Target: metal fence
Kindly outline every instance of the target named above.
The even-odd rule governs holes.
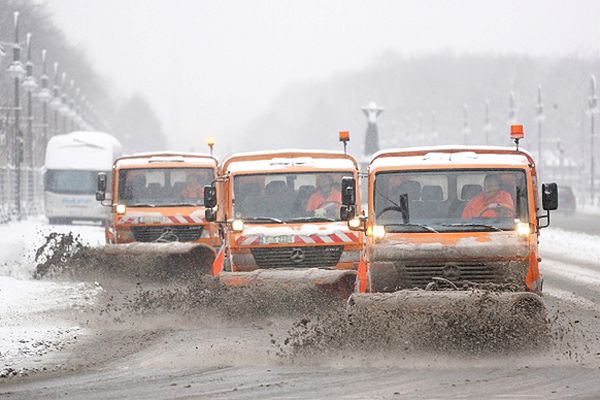
[[[14,36],[12,40],[0,37],[0,223],[18,219],[43,212],[43,175],[44,155],[47,142],[52,135],[77,130],[89,130],[93,129],[89,121],[96,118],[94,111],[73,80],[67,79],[67,74],[59,69],[59,61],[52,64],[52,82],[48,70],[46,49],[41,52],[41,65],[34,69],[31,44],[33,36],[28,32],[22,40],[19,30],[19,12],[14,12]]]

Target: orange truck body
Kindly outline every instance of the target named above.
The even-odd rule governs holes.
[[[357,286],[360,292],[392,292],[403,289],[424,288],[436,277],[452,282],[460,288],[490,284],[508,284],[518,291],[542,292],[542,281],[538,265],[540,260],[538,248],[539,224],[538,187],[535,163],[529,153],[510,148],[453,146],[449,147],[429,147],[382,151],[373,156],[368,168],[368,197],[369,211],[362,227],[367,231],[366,243],[358,273]],[[512,221],[505,222],[500,228],[483,226],[485,220],[476,220],[483,225],[464,226],[471,221],[462,219],[461,212],[468,200],[468,190],[481,191],[485,174],[495,174],[502,178],[508,192],[512,193],[517,210]],[[416,216],[412,227],[384,224],[399,218],[393,204],[388,212],[382,208],[390,200],[396,202],[396,197],[392,198],[393,189],[400,186],[401,190],[414,189],[407,203],[415,215],[424,209],[426,216],[420,219]]]
[[[193,153],[174,153],[146,153],[121,157],[114,162],[112,170],[112,222],[106,226],[106,240],[108,244],[122,244],[142,242],[162,243],[167,242],[179,242],[198,243],[216,248],[221,245],[217,224],[205,221],[202,194],[203,185],[211,183],[217,175],[218,161],[211,156]],[[190,190],[191,183],[186,183],[186,176],[201,176],[204,182],[194,182],[194,190]],[[139,186],[134,187],[133,182]]]
[[[267,270],[272,273],[285,270],[307,270],[313,268],[355,271],[358,266],[362,244],[362,233],[352,232],[339,217],[339,205],[335,203],[335,216],[329,215],[331,221],[292,221],[284,215],[279,222],[258,219],[254,220],[244,219],[244,205],[252,201],[255,208],[265,205],[264,218],[277,216],[275,208],[287,202],[292,206],[288,216],[301,217],[315,189],[312,179],[321,174],[329,174],[337,180],[334,187],[339,188],[339,180],[344,176],[358,178],[358,166],[354,158],[341,152],[284,150],[236,154],[225,160],[221,166],[218,191],[223,199],[219,202],[218,219],[225,224],[227,255],[223,269],[229,275],[228,283],[232,285],[243,285],[255,279],[256,275],[245,277],[247,272]],[[236,220],[243,221],[243,229],[236,225]],[[246,197],[242,198],[244,186],[248,188]],[[316,279],[324,283],[320,278],[313,274]],[[221,270],[214,273],[219,276]]]

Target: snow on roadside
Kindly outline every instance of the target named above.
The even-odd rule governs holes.
[[[44,218],[39,217],[0,225],[0,378],[5,378],[23,371],[34,371],[36,363],[49,352],[61,350],[65,346],[75,341],[78,335],[85,333],[83,329],[59,318],[63,310],[75,310],[93,304],[97,296],[103,291],[99,285],[87,283],[59,282],[32,279],[32,273],[35,267],[34,258],[36,249],[43,244],[47,235],[52,232],[66,233],[71,231],[81,236],[82,242],[92,245],[98,245],[104,243],[104,230],[99,226],[70,225],[58,226],[49,226]]]
[[[549,228],[542,231],[540,238],[540,251],[543,257],[545,253],[549,256],[553,255],[558,256],[590,265],[596,265],[600,268],[600,236],[592,235],[578,232],[568,231],[556,228]]]
[[[34,261],[35,251],[44,243],[45,237],[52,232],[59,232],[64,233],[73,232],[80,235],[83,242],[92,246],[100,245],[104,243],[104,229],[99,226],[73,225],[48,225],[46,219],[42,217],[34,217],[26,220],[4,224],[0,224],[0,275],[17,277],[18,278],[25,279],[30,278],[35,266]]]

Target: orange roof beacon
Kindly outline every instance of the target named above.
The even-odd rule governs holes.
[[[509,315],[525,308],[538,317],[545,316],[545,308],[539,296],[542,290],[542,279],[539,269],[538,237],[541,229],[549,225],[549,211],[557,208],[557,184],[542,185],[541,200],[546,214],[542,215],[538,205],[539,193],[535,162],[528,152],[506,147],[447,146],[385,150],[375,154],[368,167],[368,215],[363,217],[347,215],[348,226],[356,232],[365,232],[367,237],[357,276],[358,293],[351,297],[349,304],[370,307],[391,307],[435,313],[441,304],[480,299],[483,293],[476,294],[477,289],[493,289],[494,293],[490,298],[500,312]],[[354,208],[357,203],[351,197],[344,197],[344,208]],[[512,130],[514,141],[522,139],[522,126]],[[355,186],[349,179],[341,187],[342,192]]]
[[[214,157],[196,153],[159,152],[130,155],[118,158],[113,164],[111,180],[104,174],[99,174],[97,200],[105,202],[107,185],[111,185],[113,194],[109,202],[112,212],[112,219],[105,229],[107,245],[103,252],[113,255],[148,254],[167,257],[167,261],[171,261],[171,267],[167,263],[166,268],[178,269],[187,262],[193,271],[201,273],[209,273],[215,254],[215,250],[221,243],[217,225],[206,221],[204,217],[205,209],[203,204],[204,186],[213,182],[217,173],[218,162]]]
[[[207,211],[207,219],[216,219],[224,226],[226,234],[222,263],[215,266],[214,273],[225,285],[238,286],[268,282],[284,285],[300,283],[323,289],[329,293],[347,298],[353,290],[362,244],[362,233],[351,231],[340,216],[341,194],[339,190],[342,180],[348,177],[358,179],[358,165],[354,158],[342,152],[294,150],[281,150],[234,154],[221,164],[218,182],[223,198],[216,212]],[[215,202],[204,204],[208,207],[215,206]]]

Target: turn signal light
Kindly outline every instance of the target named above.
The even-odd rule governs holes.
[[[339,141],[342,142],[348,142],[350,139],[349,131],[340,131],[339,134]]]

